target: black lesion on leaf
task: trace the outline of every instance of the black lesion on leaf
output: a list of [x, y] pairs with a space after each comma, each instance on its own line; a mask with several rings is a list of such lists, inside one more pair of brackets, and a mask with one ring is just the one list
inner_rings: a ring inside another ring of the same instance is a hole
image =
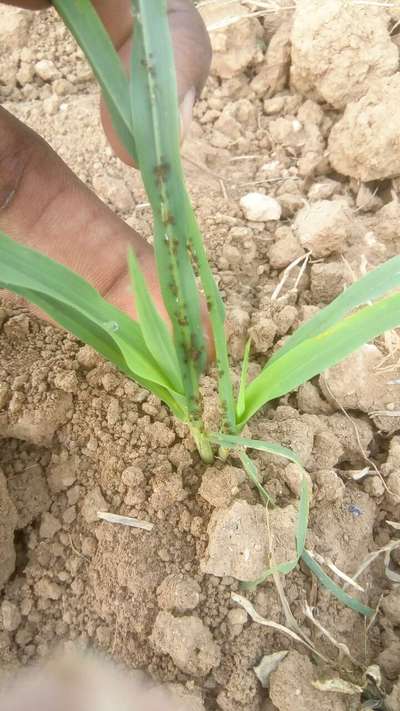
[[159, 164], [154, 168], [154, 174], [156, 179], [159, 184], [165, 181], [168, 175], [170, 170], [170, 166], [168, 162], [163, 162]]

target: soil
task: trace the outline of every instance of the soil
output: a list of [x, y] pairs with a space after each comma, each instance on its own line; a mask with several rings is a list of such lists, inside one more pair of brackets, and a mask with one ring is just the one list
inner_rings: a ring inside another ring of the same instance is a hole
[[[256, 590], [243, 592], [240, 582], [265, 570], [271, 546], [278, 561], [291, 560], [299, 489], [297, 467], [266, 454], [254, 455], [265, 486], [277, 502], [268, 529], [259, 497], [234, 459], [205, 467], [184, 427], [169, 415], [167, 408], [71, 336], [31, 316], [26, 304], [4, 298], [0, 305], [0, 654], [2, 678], [60, 648], [96, 649], [129, 668], [144, 670], [198, 710], [246, 711], [357, 710], [369, 698], [381, 700], [380, 709], [398, 710], [400, 662], [400, 548], [378, 555], [357, 579], [364, 591], [347, 590], [378, 611], [371, 624], [335, 600], [302, 565], [281, 580], [281, 587], [297, 623], [329, 664], [282, 632], [260, 625], [235, 603], [231, 593], [245, 594], [260, 615], [275, 623], [287, 624], [278, 591], [271, 578]], [[298, 0], [297, 9], [270, 12], [252, 17], [243, 2], [231, 9], [222, 3], [204, 7], [215, 50], [213, 70], [196, 110], [191, 134], [182, 150], [188, 183], [227, 310], [227, 331], [236, 376], [248, 332], [253, 336], [252, 377], [283, 339], [356, 278], [399, 251], [400, 121], [398, 114], [398, 27], [395, 10], [375, 7], [353, 8], [336, 0], [314, 13], [311, 0]], [[249, 426], [252, 435], [290, 446], [301, 458], [309, 474], [312, 503], [307, 547], [351, 577], [370, 553], [400, 539], [391, 522], [400, 522], [400, 478], [399, 335], [393, 332], [257, 415]], [[0, 97], [4, 106], [40, 133], [87, 184], [133, 227], [151, 241], [151, 216], [139, 177], [114, 157], [99, 125], [98, 90], [81, 53], [52, 11], [32, 15], [0, 8]], [[383, 679], [350, 694], [318, 689], [315, 683], [337, 678], [365, 686], [364, 670], [378, 664]], [[264, 657], [281, 650], [290, 650], [263, 688], [253, 669]], [[128, 515], [154, 524], [151, 532], [99, 521], [97, 511]], [[214, 380], [210, 374], [203, 383], [208, 414], [214, 418]], [[249, 192], [270, 196], [275, 202], [253, 199], [240, 202]], [[306, 603], [312, 608], [318, 627], [305, 614]], [[348, 647], [351, 657], [336, 647], [332, 640]], [[241, 206], [251, 203], [251, 221]], [[221, 12], [235, 17], [221, 24]], [[370, 34], [358, 28], [370, 23]]]

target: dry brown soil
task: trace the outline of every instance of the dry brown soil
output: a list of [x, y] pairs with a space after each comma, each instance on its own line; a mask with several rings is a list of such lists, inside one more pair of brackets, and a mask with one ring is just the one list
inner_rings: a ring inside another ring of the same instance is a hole
[[[258, 540], [266, 521], [259, 500], [234, 459], [208, 468], [200, 461], [185, 427], [173, 420], [164, 406], [71, 336], [31, 316], [25, 304], [0, 301], [0, 631], [0, 660], [2, 675], [47, 656], [57, 646], [98, 649], [132, 668], [139, 668], [187, 695], [193, 707], [229, 711], [357, 710], [365, 697], [316, 690], [311, 682], [336, 677], [363, 685], [363, 671], [372, 663], [380, 666], [387, 709], [399, 709], [396, 682], [400, 672], [400, 587], [384, 572], [400, 564], [399, 548], [385, 561], [380, 554], [357, 580], [365, 592], [347, 589], [378, 611], [371, 625], [330, 596], [302, 565], [280, 582], [294, 618], [318, 650], [334, 662], [330, 666], [286, 635], [256, 623], [232, 600], [231, 593], [244, 593], [264, 618], [286, 624], [281, 602], [272, 579], [254, 592], [242, 592], [238, 578], [265, 565], [266, 542]], [[219, 42], [214, 71], [197, 106], [191, 135], [183, 150], [189, 186], [228, 313], [228, 335], [236, 374], [248, 332], [253, 336], [252, 376], [283, 338], [367, 269], [397, 253], [400, 245], [398, 196], [400, 160], [384, 175], [349, 175], [339, 150], [352, 151], [345, 125], [339, 137], [330, 138], [333, 125], [337, 135], [344, 107], [359, 100], [369, 88], [347, 79], [354, 57], [331, 78], [325, 67], [322, 79], [308, 76], [311, 59], [300, 52], [301, 2], [293, 31], [291, 11], [242, 20], [214, 33]], [[351, 577], [370, 553], [396, 540], [396, 531], [386, 521], [399, 521], [400, 473], [398, 336], [392, 332], [350, 361], [262, 411], [250, 425], [251, 435], [292, 446], [307, 467], [313, 492], [308, 547]], [[151, 216], [139, 177], [113, 157], [98, 122], [98, 90], [79, 50], [53, 12], [23, 18], [15, 46], [4, 49], [0, 64], [0, 97], [5, 107], [40, 133], [88, 185], [146, 239], [151, 237]], [[299, 473], [284, 461], [256, 454], [260, 473], [279, 508], [270, 515], [277, 558], [291, 558]], [[274, 196], [282, 208], [281, 219], [259, 221], [245, 216], [239, 200], [250, 191]], [[154, 524], [151, 533], [98, 521], [97, 510], [130, 515]], [[290, 649], [264, 690], [253, 669], [265, 655]], [[389, 120], [373, 131], [377, 143], [354, 158], [358, 166], [382, 149]], [[305, 617], [306, 602], [333, 639], [348, 646], [353, 662]], [[215, 382], [208, 376], [203, 387], [209, 417], [215, 417]], [[395, 43], [386, 36], [381, 40], [390, 50], [381, 76], [392, 76]], [[301, 262], [285, 275], [285, 268], [308, 251], [312, 254], [300, 276]], [[40, 60], [51, 62], [49, 78], [44, 81], [35, 67]], [[327, 51], [345, 54], [342, 45], [326, 42]], [[228, 62], [232, 45], [237, 51], [234, 69]], [[384, 16], [382, 34], [396, 26]], [[370, 682], [368, 693], [378, 700], [380, 693]], [[290, 56], [297, 67], [289, 84]], [[349, 44], [366, 61], [357, 43]], [[372, 52], [378, 39], [368, 36]]]

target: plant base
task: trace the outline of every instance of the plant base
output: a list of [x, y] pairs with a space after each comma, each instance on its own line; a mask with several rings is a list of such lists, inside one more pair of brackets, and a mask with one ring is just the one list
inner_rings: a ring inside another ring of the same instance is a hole
[[210, 441], [205, 433], [201, 431], [196, 427], [190, 425], [190, 431], [194, 439], [196, 446], [201, 458], [205, 463], [210, 464], [214, 463], [214, 456]]

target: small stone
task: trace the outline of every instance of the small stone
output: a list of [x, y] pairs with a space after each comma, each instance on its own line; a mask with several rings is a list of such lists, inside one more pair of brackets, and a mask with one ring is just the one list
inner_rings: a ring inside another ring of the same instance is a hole
[[30, 319], [27, 315], [23, 314], [19, 314], [8, 319], [5, 323], [3, 327], [4, 332], [8, 339], [13, 341], [17, 341], [24, 340], [29, 333], [30, 329]]
[[98, 512], [100, 511], [107, 512], [107, 504], [102, 494], [99, 486], [96, 487], [88, 492], [83, 501], [82, 508], [82, 516], [87, 524], [91, 524], [98, 521]]
[[400, 500], [400, 469], [396, 469], [389, 474], [387, 481], [387, 486], [391, 493]]
[[85, 345], [79, 349], [76, 357], [79, 364], [84, 368], [88, 370], [95, 368], [101, 361], [101, 357], [90, 345]]
[[214, 467], [207, 468], [203, 476], [199, 492], [201, 496], [213, 506], [217, 508], [223, 508], [229, 506], [232, 501], [238, 494], [241, 486], [246, 479], [244, 472], [239, 468], [227, 465], [221, 469]]
[[267, 527], [264, 507], [260, 505], [251, 505], [244, 501], [236, 501], [229, 508], [217, 510], [212, 514], [208, 528], [209, 541], [205, 558], [201, 564], [202, 570], [206, 573], [220, 577], [229, 576], [243, 581], [254, 580], [260, 577], [266, 568], [268, 547], [267, 540]]
[[320, 200], [313, 203], [299, 211], [294, 222], [294, 230], [302, 247], [311, 252], [313, 256], [317, 258], [329, 256], [334, 253], [340, 254], [344, 251], [347, 241], [352, 236], [352, 225], [349, 213], [345, 206], [339, 201]]
[[300, 246], [298, 241], [291, 231], [288, 233], [270, 247], [268, 254], [268, 258], [271, 265], [274, 269], [281, 270], [285, 268], [296, 259], [304, 254], [304, 249]]
[[204, 677], [215, 667], [219, 666], [221, 657], [220, 649], [214, 640], [210, 631], [198, 617], [193, 616], [175, 617], [170, 612], [160, 611], [156, 619], [151, 636], [151, 642], [155, 649], [164, 654], [168, 654], [180, 671], [195, 677]]
[[309, 711], [314, 708], [320, 711], [344, 711], [348, 708], [345, 696], [337, 693], [328, 693], [318, 690], [313, 686], [314, 676], [314, 666], [308, 657], [296, 651], [289, 651], [286, 657], [270, 675], [269, 680], [269, 694], [274, 706], [281, 711]]
[[246, 219], [256, 222], [279, 221], [281, 217], [282, 211], [281, 205], [276, 199], [261, 193], [254, 192], [247, 194], [241, 198], [240, 205], [242, 208]]
[[199, 8], [203, 18], [208, 28], [214, 28], [210, 35], [213, 53], [211, 73], [224, 79], [228, 79], [242, 74], [249, 65], [259, 63], [264, 59], [261, 45], [263, 34], [263, 28], [256, 18], [249, 17], [248, 10], [239, 1], [229, 4], [229, 14], [237, 20], [232, 23], [226, 23], [226, 17], [227, 13], [226, 8], [218, 3], [207, 4]]
[[385, 703], [387, 711], [397, 711], [400, 707], [400, 680], [394, 684], [392, 691], [390, 695], [386, 696]]
[[329, 304], [338, 296], [342, 293], [349, 282], [351, 278], [346, 266], [341, 263], [331, 262], [329, 263], [321, 263], [313, 264], [311, 268], [311, 291], [314, 301], [318, 303], [324, 303]]
[[1, 6], [0, 11], [0, 44], [1, 50], [5, 53], [24, 48], [28, 41], [28, 34], [30, 25], [32, 21], [32, 17], [29, 12]]
[[47, 512], [42, 515], [40, 527], [39, 532], [40, 537], [49, 539], [53, 538], [56, 534], [61, 528], [60, 523], [51, 513]]
[[137, 466], [132, 465], [128, 467], [122, 472], [121, 479], [124, 485], [130, 488], [142, 487], [145, 482], [145, 478], [142, 469]]
[[58, 78], [60, 75], [59, 71], [51, 60], [43, 59], [35, 63], [34, 67], [36, 74], [44, 81], [52, 81]]
[[68, 393], [76, 393], [78, 390], [78, 380], [77, 375], [75, 371], [70, 371], [66, 372], [62, 372], [57, 374], [54, 379], [54, 383], [55, 387]]
[[123, 180], [109, 175], [98, 175], [93, 177], [93, 188], [102, 198], [113, 205], [116, 209], [124, 212], [133, 209], [133, 196]]
[[[389, 410], [392, 404], [397, 402], [399, 398], [399, 385], [389, 384], [386, 371], [378, 370], [384, 354], [373, 344], [367, 344], [362, 347], [342, 361], [326, 371], [320, 378], [319, 384], [325, 397], [336, 409], [343, 408], [347, 410], [358, 410], [367, 414], [371, 412]], [[393, 372], [390, 379], [395, 381], [398, 376]]]
[[227, 620], [230, 626], [239, 626], [243, 627], [246, 623], [248, 619], [248, 615], [246, 611], [242, 608], [238, 608], [230, 609], [227, 615]]
[[275, 565], [286, 563], [296, 558], [296, 532], [298, 512], [292, 504], [283, 508], [275, 508], [269, 514], [269, 521], [270, 539], [269, 552], [271, 557], [271, 561]]
[[9, 386], [5, 383], [0, 383], [0, 409], [4, 408], [8, 401], [10, 396], [10, 391]]
[[313, 473], [313, 477], [316, 484], [316, 493], [315, 497], [317, 501], [324, 501], [332, 503], [343, 500], [345, 491], [345, 484], [336, 473], [334, 470], [318, 470]]
[[18, 608], [15, 604], [8, 601], [9, 600], [4, 600], [1, 606], [1, 612], [3, 627], [5, 631], [10, 632], [14, 632], [19, 626], [21, 622], [21, 615]]
[[349, 103], [342, 117], [334, 126], [329, 136], [328, 149], [330, 163], [337, 172], [365, 182], [395, 177], [400, 174], [400, 157], [399, 124], [397, 110], [400, 99], [400, 75], [397, 71], [392, 77], [374, 82], [367, 93], [360, 100]]
[[313, 490], [312, 481], [309, 473], [302, 469], [295, 463], [289, 463], [281, 473], [281, 477], [292, 493], [297, 497], [299, 497], [301, 492], [302, 478], [305, 477], [310, 499], [312, 496]]
[[34, 586], [35, 593], [38, 597], [50, 600], [59, 600], [63, 592], [63, 588], [58, 584], [47, 577], [42, 577]]
[[394, 626], [399, 626], [400, 622], [400, 588], [397, 587], [390, 592], [387, 596], [383, 598], [381, 603], [381, 607], [383, 611], [386, 616]]
[[[360, 98], [383, 77], [392, 75], [398, 70], [398, 49], [389, 34], [388, 17], [383, 7], [376, 6], [372, 3], [362, 6], [337, 0], [322, 2], [318, 0], [297, 0], [291, 39], [292, 45], [291, 54], [292, 58], [291, 79], [294, 87], [301, 93], [324, 101], [338, 109], [344, 109], [352, 100]], [[353, 128], [356, 141], [357, 131]]]
[[49, 488], [52, 492], [57, 493], [67, 489], [73, 485], [77, 479], [77, 475], [79, 460], [77, 456], [71, 456], [67, 460], [58, 463], [50, 464], [47, 471]]
[[56, 95], [51, 95], [43, 100], [43, 108], [46, 115], [49, 116], [55, 115], [58, 111], [60, 106], [60, 98]]
[[275, 97], [264, 99], [264, 113], [267, 115], [276, 114], [282, 112], [284, 107], [284, 96], [273, 96]]
[[200, 598], [200, 586], [195, 580], [188, 575], [177, 573], [170, 575], [165, 578], [157, 590], [157, 595], [159, 607], [166, 610], [175, 610], [179, 612], [184, 612], [188, 610], [192, 610], [199, 604]]
[[254, 348], [257, 353], [267, 354], [272, 347], [277, 333], [277, 327], [274, 321], [268, 318], [261, 318], [256, 324], [249, 329], [249, 336], [251, 337]]

